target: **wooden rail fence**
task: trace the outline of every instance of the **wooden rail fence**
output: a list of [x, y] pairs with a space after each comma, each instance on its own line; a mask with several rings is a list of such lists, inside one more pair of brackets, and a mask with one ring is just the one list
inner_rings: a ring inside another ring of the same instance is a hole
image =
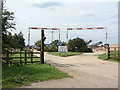
[[[41, 54], [41, 52], [36, 52], [30, 51], [24, 50], [26, 51], [12, 52], [7, 52], [5, 57], [2, 57], [3, 60], [6, 64], [11, 64], [9, 65], [16, 64], [21, 64], [21, 66], [24, 62], [24, 64], [31, 63], [32, 63], [32, 64], [36, 62], [40, 62], [41, 61], [41, 57], [38, 57], [33, 54]], [[20, 55], [18, 56], [16, 56], [14, 57], [12, 56], [16, 54]], [[34, 62], [34, 58], [39, 58], [39, 60], [35, 60]], [[16, 59], [16, 60], [15, 61], [15, 59]], [[28, 61], [28, 59], [29, 59], [29, 60]], [[5, 62], [5, 61], [6, 61], [7, 62]]]
[[120, 52], [120, 47], [109, 47], [108, 50], [108, 59], [112, 58], [113, 59], [115, 60], [120, 59], [120, 55], [118, 54], [120, 54], [119, 50]]

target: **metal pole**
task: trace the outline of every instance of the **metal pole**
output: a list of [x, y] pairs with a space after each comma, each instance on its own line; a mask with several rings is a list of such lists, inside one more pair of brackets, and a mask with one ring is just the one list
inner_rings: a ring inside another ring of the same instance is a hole
[[67, 50], [68, 48], [68, 29], [67, 31]]
[[106, 28], [106, 56], [108, 53], [107, 49], [108, 51], [107, 47], [108, 49], [107, 44], [107, 26]]
[[28, 36], [28, 47], [30, 50], [30, 29], [29, 27]]
[[53, 30], [52, 32], [52, 43], [53, 41]]
[[60, 40], [60, 29], [59, 31], [59, 42]]

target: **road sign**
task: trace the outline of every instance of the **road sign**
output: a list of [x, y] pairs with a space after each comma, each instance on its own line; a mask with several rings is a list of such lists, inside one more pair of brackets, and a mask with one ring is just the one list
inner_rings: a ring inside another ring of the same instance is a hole
[[62, 42], [58, 42], [57, 45], [62, 45]]
[[61, 53], [67, 53], [68, 52], [67, 47], [68, 46], [58, 46], [58, 52]]

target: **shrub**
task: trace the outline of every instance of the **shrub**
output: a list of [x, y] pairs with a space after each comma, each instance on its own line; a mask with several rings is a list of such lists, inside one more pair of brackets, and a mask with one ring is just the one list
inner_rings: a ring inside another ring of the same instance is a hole
[[53, 46], [51, 49], [51, 52], [57, 52], [59, 50], [57, 48]]
[[46, 46], [44, 47], [44, 51], [49, 52], [49, 48], [50, 47]]

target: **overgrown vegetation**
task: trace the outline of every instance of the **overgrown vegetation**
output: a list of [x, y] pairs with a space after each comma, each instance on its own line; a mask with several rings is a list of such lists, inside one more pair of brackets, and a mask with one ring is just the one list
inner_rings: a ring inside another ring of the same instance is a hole
[[65, 53], [53, 52], [48, 52], [48, 54], [50, 54], [63, 57], [70, 56], [83, 54], [80, 52], [71, 52]]

